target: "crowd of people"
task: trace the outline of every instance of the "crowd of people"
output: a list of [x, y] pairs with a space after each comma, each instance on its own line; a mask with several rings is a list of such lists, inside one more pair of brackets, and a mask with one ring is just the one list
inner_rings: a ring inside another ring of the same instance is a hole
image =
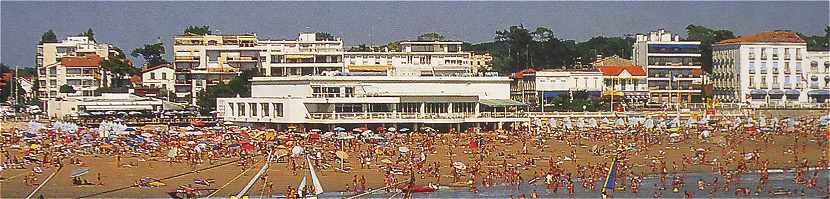
[[[103, 156], [111, 159], [120, 168], [187, 167], [191, 172], [209, 175], [206, 166], [233, 163], [243, 172], [260, 164], [265, 155], [272, 154], [280, 172], [266, 174], [261, 181], [263, 189], [257, 190], [265, 195], [277, 194], [274, 186], [288, 187], [284, 195], [292, 197], [313, 193], [313, 187], [298, 189], [295, 176], [305, 176], [309, 164], [319, 171], [326, 190], [351, 195], [379, 189], [384, 192], [407, 191], [429, 184], [438, 189], [465, 189], [473, 193], [496, 186], [516, 187], [509, 197], [536, 198], [541, 193], [562, 197], [574, 196], [578, 192], [627, 192], [639, 197], [660, 197], [668, 193], [678, 193], [690, 197], [705, 197], [692, 193], [707, 192], [708, 196], [728, 192], [738, 196], [767, 194], [771, 188], [767, 186], [770, 169], [794, 169], [793, 183], [827, 194], [828, 185], [819, 184], [819, 171], [827, 170], [827, 123], [830, 117], [817, 117], [784, 118], [740, 117], [711, 119], [645, 118], [593, 119], [572, 118], [543, 120], [526, 123], [517, 123], [498, 129], [483, 129], [477, 128], [437, 130], [429, 127], [414, 129], [387, 127], [346, 129], [341, 127], [326, 130], [297, 128], [281, 131], [222, 125], [211, 127], [181, 127], [151, 126], [133, 128], [114, 123], [103, 123], [97, 127], [82, 127], [69, 123], [38, 124], [31, 122], [16, 128], [4, 129], [0, 138], [3, 170], [22, 170], [26, 174], [22, 181], [25, 186], [35, 186], [43, 180], [44, 170], [72, 165], [76, 168], [89, 166], [87, 156]], [[98, 172], [96, 181], [90, 182], [81, 175], [73, 176], [73, 186], [111, 186]], [[182, 184], [185, 190], [202, 187], [218, 190], [222, 182]], [[605, 187], [605, 182], [611, 166], [610, 162], [617, 162], [613, 187]], [[158, 175], [152, 180], [135, 179], [136, 184], [164, 186]], [[711, 172], [713, 177], [709, 179], [687, 177], [689, 172]], [[741, 175], [759, 175], [755, 182], [742, 182]], [[522, 185], [537, 185], [545, 190], [523, 190]], [[644, 186], [653, 186], [653, 193], [639, 193]], [[646, 178], [658, 178], [653, 185], [642, 184]]]

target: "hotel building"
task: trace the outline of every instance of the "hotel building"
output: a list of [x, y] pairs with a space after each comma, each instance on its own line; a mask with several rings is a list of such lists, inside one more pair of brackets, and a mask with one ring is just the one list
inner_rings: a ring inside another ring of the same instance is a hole
[[399, 43], [402, 52], [345, 52], [344, 54], [346, 67], [348, 72], [357, 75], [375, 75], [398, 76], [457, 76], [471, 73], [470, 53], [461, 51], [462, 42], [458, 41], [404, 41]]
[[690, 102], [701, 95], [701, 90], [702, 78], [700, 45], [700, 41], [681, 41], [678, 35], [674, 35], [670, 32], [661, 29], [655, 32], [651, 32], [648, 34], [637, 34], [636, 41], [633, 46], [633, 59], [636, 65], [645, 66], [648, 74], [647, 82], [650, 93], [650, 101], [658, 103], [683, 103]]
[[827, 62], [826, 52], [806, 52], [806, 42], [793, 32], [777, 31], [775, 32], [764, 32], [748, 35], [739, 36], [738, 38], [721, 41], [713, 46], [713, 62], [714, 72], [712, 76], [715, 90], [715, 98], [727, 102], [749, 103], [758, 105], [763, 104], [782, 105], [787, 104], [813, 102], [824, 102], [828, 97], [826, 81], [827, 73], [820, 65]]
[[[111, 44], [97, 43], [84, 36], [76, 36], [74, 37], [69, 37], [58, 43], [43, 43], [37, 45], [35, 60], [35, 67], [37, 68], [38, 82], [39, 87], [35, 90], [40, 99], [45, 101], [57, 97], [59, 87], [65, 84], [71, 85], [79, 92], [69, 95], [83, 95], [88, 96], [93, 95], [93, 91], [100, 85], [104, 83], [109, 84], [109, 79], [100, 69], [100, 63], [102, 59], [106, 60], [110, 55], [114, 55], [118, 53]], [[65, 60], [66, 63], [61, 64], [60, 62]]]

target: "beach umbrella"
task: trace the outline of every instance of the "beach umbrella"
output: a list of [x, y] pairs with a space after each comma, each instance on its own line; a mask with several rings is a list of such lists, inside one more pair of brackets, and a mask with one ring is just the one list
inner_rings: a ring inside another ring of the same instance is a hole
[[558, 126], [558, 122], [555, 118], [551, 118], [549, 122], [550, 124], [550, 126]]
[[178, 148], [172, 148], [168, 150], [167, 157], [172, 158], [178, 156]]
[[404, 146], [400, 147], [399, 148], [399, 152], [404, 153], [406, 153], [410, 151], [411, 150], [407, 147]]
[[74, 177], [79, 177], [88, 173], [89, 173], [90, 169], [87, 167], [80, 167], [72, 172], [70, 176], [71, 177], [76, 178]]
[[693, 126], [698, 123], [697, 122], [694, 118], [689, 118], [687, 121], [687, 126]]
[[610, 120], [608, 118], [604, 118], [600, 121], [604, 124], [611, 124]]
[[390, 127], [386, 130], [392, 132], [393, 132], [397, 130], [395, 127]]
[[411, 130], [408, 128], [402, 128], [398, 131], [403, 132], [407, 132]]
[[314, 132], [322, 132], [320, 131], [322, 130], [318, 129], [314, 128], [316, 129], [312, 129], [309, 131]]
[[345, 131], [346, 129], [342, 127], [336, 127], [332, 130], [337, 131]]
[[466, 169], [466, 165], [464, 163], [460, 162], [454, 162], [453, 165], [453, 167], [459, 170], [463, 170]]
[[588, 122], [590, 127], [597, 128], [598, 126], [598, 121], [594, 118], [590, 118]]
[[380, 161], [381, 163], [388, 164], [392, 164], [393, 163], [392, 160], [388, 159], [384, 159]]
[[739, 117], [737, 117], [734, 122], [734, 125], [737, 126], [741, 125], [742, 123], [742, 119]]
[[626, 124], [625, 120], [622, 118], [618, 118], [615, 123], [616, 126], [625, 126]]
[[654, 122], [654, 120], [650, 118], [648, 119], [644, 122], [644, 125], [645, 127], [650, 129], [655, 127]]
[[303, 147], [298, 146], [294, 146], [291, 151], [292, 152], [292, 156], [297, 157], [303, 154], [304, 152], [304, 151]]
[[144, 137], [152, 137], [153, 135], [154, 134], [146, 133], [141, 133], [141, 136]]
[[759, 120], [759, 126], [764, 127], [767, 125], [767, 121], [765, 117], [761, 117]]
[[336, 157], [337, 157], [344, 160], [349, 158], [349, 155], [344, 151], [339, 151], [335, 152]]
[[583, 128], [584, 126], [584, 118], [581, 117], [577, 119], [576, 123], [576, 127], [579, 128]]
[[671, 137], [678, 137], [681, 135], [677, 133], [672, 133], [668, 136]]

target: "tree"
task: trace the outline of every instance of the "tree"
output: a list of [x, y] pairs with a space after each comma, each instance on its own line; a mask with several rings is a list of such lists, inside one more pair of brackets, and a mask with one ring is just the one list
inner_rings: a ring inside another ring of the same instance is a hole
[[495, 40], [499, 42], [506, 42], [508, 52], [506, 57], [509, 61], [509, 71], [516, 71], [530, 67], [529, 58], [529, 51], [531, 43], [533, 42], [531, 32], [524, 28], [522, 24], [518, 26], [512, 26], [505, 30], [500, 30], [496, 32]]
[[141, 56], [145, 62], [145, 66], [155, 66], [168, 63], [168, 61], [164, 59], [165, 49], [162, 43], [160, 42], [153, 44], [145, 44], [143, 48], [137, 48], [133, 49], [131, 54], [133, 57], [137, 57]]
[[61, 93], [75, 93], [76, 91], [73, 86], [67, 84], [63, 84], [65, 85], [60, 86], [59, 91]]
[[825, 35], [821, 35], [807, 36], [800, 33], [797, 34], [807, 43], [807, 50], [810, 51], [823, 51], [830, 50], [830, 26], [827, 26], [824, 31], [825, 31]]
[[239, 96], [242, 97], [251, 97], [251, 89], [250, 78], [257, 75], [255, 70], [247, 70], [230, 80], [227, 84], [221, 82], [215, 86], [208, 87], [208, 88], [197, 93], [197, 102], [196, 104], [199, 108], [202, 114], [207, 115], [210, 111], [214, 111], [216, 107], [216, 98], [226, 98]]
[[110, 56], [107, 60], [102, 61], [101, 66], [103, 70], [107, 72], [113, 76], [112, 83], [111, 87], [120, 88], [125, 86], [124, 82], [124, 77], [128, 77], [129, 75], [137, 73], [140, 69], [133, 67], [124, 55], [121, 49], [115, 48], [118, 53], [114, 56]]
[[58, 42], [56, 34], [51, 29], [44, 33], [43, 32], [40, 42], [40, 44], [47, 43], [56, 43]]
[[204, 25], [202, 26], [189, 26], [184, 30], [184, 34], [206, 35], [208, 35], [212, 34], [212, 32], [209, 27], [210, 26]]
[[372, 48], [364, 44], [359, 44], [361, 45], [351, 47], [346, 51], [351, 52], [372, 52], [373, 50]]
[[712, 44], [727, 39], [731, 39], [735, 37], [732, 31], [726, 30], [715, 30], [707, 28], [703, 26], [699, 26], [691, 24], [686, 27], [688, 38], [687, 36], [687, 40], [700, 41], [701, 43], [700, 47], [702, 67], [705, 71], [710, 72], [712, 71]]
[[439, 33], [435, 32], [426, 32], [417, 37], [417, 40], [420, 41], [441, 41], [445, 40], [445, 37]]
[[334, 41], [336, 40], [334, 36], [334, 35], [331, 34], [327, 32], [316, 32], [315, 35], [317, 41]]
[[96, 42], [95, 38], [94, 37], [94, 33], [92, 29], [90, 28], [85, 32], [81, 33], [81, 36], [85, 36], [91, 41]]

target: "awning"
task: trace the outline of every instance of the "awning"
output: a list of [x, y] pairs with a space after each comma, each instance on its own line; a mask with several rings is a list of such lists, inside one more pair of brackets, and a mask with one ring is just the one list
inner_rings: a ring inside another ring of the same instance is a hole
[[830, 91], [826, 90], [811, 90], [810, 92], [809, 90], [807, 94], [813, 96], [825, 96], [830, 95]]
[[492, 107], [498, 107], [517, 106], [522, 106], [526, 105], [524, 103], [513, 100], [507, 99], [483, 99], [479, 101], [479, 103]]
[[769, 95], [771, 99], [782, 99], [785, 92], [782, 90], [779, 89], [769, 90]]
[[349, 72], [387, 72], [387, 71], [390, 66], [388, 65], [350, 65], [348, 66]]
[[757, 90], [751, 90], [750, 93], [752, 99], [762, 99], [766, 97], [767, 93], [767, 91], [763, 90], [759, 90], [755, 89]]
[[550, 98], [560, 96], [566, 93], [561, 92], [551, 91], [543, 91], [543, 97], [546, 98]]
[[314, 58], [314, 55], [310, 54], [296, 54], [292, 55], [285, 55], [285, 58], [290, 59], [309, 59]]
[[478, 96], [400, 96], [400, 103], [413, 103], [411, 102], [420, 103], [424, 102], [429, 103], [437, 103], [460, 102], [478, 102]]
[[87, 106], [84, 108], [88, 111], [111, 111], [109, 110], [116, 111], [136, 111], [153, 110], [153, 107], [150, 105], [132, 105], [130, 106]]
[[798, 100], [798, 99], [800, 95], [800, 91], [792, 89], [790, 90], [786, 90], [785, 93], [787, 99], [790, 100]]

